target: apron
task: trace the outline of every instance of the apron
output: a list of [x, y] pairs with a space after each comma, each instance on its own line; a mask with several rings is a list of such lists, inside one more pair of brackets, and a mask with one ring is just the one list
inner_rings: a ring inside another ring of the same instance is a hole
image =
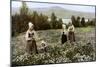
[[68, 36], [68, 40], [69, 38], [70, 42], [75, 42], [75, 36], [74, 32], [70, 31], [69, 30]]
[[36, 53], [38, 53], [36, 42], [34, 38], [33, 39], [34, 33], [29, 33], [28, 36], [29, 38], [33, 38], [32, 39], [27, 41], [27, 45], [26, 48], [28, 53], [31, 54], [35, 52]]

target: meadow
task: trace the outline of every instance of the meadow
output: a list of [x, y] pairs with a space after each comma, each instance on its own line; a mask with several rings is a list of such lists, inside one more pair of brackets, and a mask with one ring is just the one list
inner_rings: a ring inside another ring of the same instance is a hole
[[[11, 48], [12, 58], [11, 57], [12, 61], [12, 65], [29, 65], [46, 64], [63, 63], [69, 63], [82, 62], [95, 61], [96, 59], [96, 31], [95, 27], [81, 27], [79, 28], [75, 28], [75, 37], [76, 41], [73, 43], [68, 42], [70, 41], [65, 42], [67, 43], [61, 44], [61, 39], [62, 29], [58, 29], [42, 30], [36, 31], [38, 36], [40, 39], [37, 43], [39, 54], [34, 54], [34, 53], [31, 55], [27, 54], [25, 51], [26, 42], [25, 37], [25, 32], [11, 38], [11, 46], [12, 50]], [[40, 44], [43, 39], [47, 44], [47, 52], [42, 51], [41, 48], [41, 44]]]

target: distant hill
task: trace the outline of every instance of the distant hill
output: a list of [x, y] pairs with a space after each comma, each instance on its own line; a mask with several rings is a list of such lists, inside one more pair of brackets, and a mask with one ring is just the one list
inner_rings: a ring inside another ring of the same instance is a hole
[[[30, 10], [30, 12], [35, 11], [36, 11], [40, 14], [41, 13], [47, 15], [49, 17], [50, 17], [52, 12], [54, 12], [58, 18], [71, 18], [72, 15], [77, 16], [88, 18], [95, 18], [95, 13], [82, 12], [70, 10], [62, 8], [63, 7], [53, 6], [55, 7], [42, 8], [29, 8]], [[13, 6], [12, 11], [12, 15], [16, 14], [14, 13], [19, 13], [19, 8], [14, 8]]]

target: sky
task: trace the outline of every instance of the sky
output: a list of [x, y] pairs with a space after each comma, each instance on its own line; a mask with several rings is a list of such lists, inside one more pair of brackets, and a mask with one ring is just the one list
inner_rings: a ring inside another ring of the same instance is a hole
[[[88, 12], [95, 13], [95, 6], [91, 6], [81, 5], [77, 5], [65, 4], [61, 4], [49, 3], [45, 3], [31, 2], [26, 2], [26, 3], [29, 8], [33, 7], [31, 8], [43, 8], [54, 7], [55, 6], [62, 7], [62, 8], [71, 10], [83, 12]], [[19, 8], [22, 4], [22, 2], [20, 1], [12, 1], [12, 7], [18, 7]]]

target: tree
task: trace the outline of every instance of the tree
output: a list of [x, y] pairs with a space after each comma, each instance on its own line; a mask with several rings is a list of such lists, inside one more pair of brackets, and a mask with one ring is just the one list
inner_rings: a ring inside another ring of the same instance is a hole
[[28, 25], [27, 25], [30, 20], [28, 14], [28, 12], [29, 10], [27, 5], [26, 2], [22, 1], [22, 6], [20, 8], [20, 18], [21, 30], [20, 28], [21, 32], [22, 32], [26, 31], [28, 27]]
[[80, 27], [81, 25], [80, 21], [80, 17], [78, 15], [76, 22], [76, 27]]
[[22, 2], [22, 6], [20, 8], [20, 15], [23, 15], [21, 16], [26, 15], [28, 14], [28, 9], [27, 5], [23, 0]]
[[73, 25], [76, 26], [76, 21], [75, 16], [72, 15], [71, 20]]
[[84, 28], [85, 24], [85, 19], [86, 18], [82, 17], [81, 22], [81, 23]]
[[61, 29], [62, 27], [62, 22], [63, 24], [62, 18], [59, 18], [58, 22], [57, 26], [58, 24], [57, 28]]
[[56, 27], [57, 22], [57, 18], [54, 13], [52, 13], [51, 18], [51, 27], [55, 29]]
[[89, 22], [89, 25], [94, 26], [96, 25], [96, 19], [95, 18], [93, 19]]
[[[17, 13], [13, 16], [12, 17], [12, 27], [11, 25], [12, 31], [12, 36], [14, 36], [18, 34], [20, 30], [19, 31], [20, 26], [19, 19], [19, 15]], [[19, 23], [19, 27], [17, 26]]]
[[39, 29], [39, 30], [43, 30], [50, 29], [50, 24], [48, 22], [48, 17], [46, 16], [41, 13], [38, 18], [38, 22], [37, 25]]
[[39, 20], [39, 16], [37, 12], [35, 10], [33, 13], [33, 19], [32, 17], [33, 21], [33, 24], [36, 26], [34, 27], [37, 31], [39, 28], [38, 24]]

